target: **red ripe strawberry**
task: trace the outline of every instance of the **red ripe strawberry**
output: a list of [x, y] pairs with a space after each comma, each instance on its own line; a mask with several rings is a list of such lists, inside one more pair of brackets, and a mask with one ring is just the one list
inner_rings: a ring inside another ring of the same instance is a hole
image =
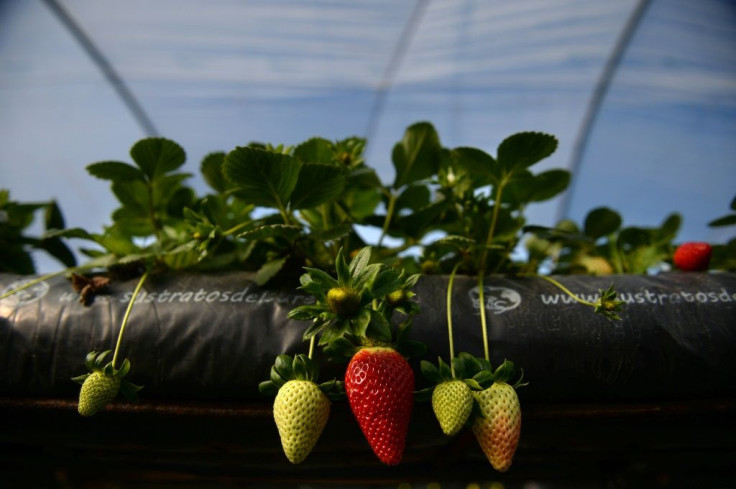
[[414, 400], [414, 374], [406, 359], [394, 349], [386, 347], [369, 347], [359, 350], [352, 358], [345, 373], [345, 390], [352, 410], [371, 448], [382, 462], [388, 465], [397, 465], [402, 457]]
[[676, 267], [681, 270], [688, 271], [702, 271], [708, 268], [712, 252], [712, 248], [708, 243], [702, 242], [686, 242], [679, 246], [674, 253], [673, 260]]

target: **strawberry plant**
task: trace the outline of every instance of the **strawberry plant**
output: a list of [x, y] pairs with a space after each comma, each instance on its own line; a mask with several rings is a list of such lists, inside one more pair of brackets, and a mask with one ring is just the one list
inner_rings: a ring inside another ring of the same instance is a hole
[[[317, 304], [299, 306], [290, 311], [289, 318], [301, 320], [311, 320], [312, 324], [304, 331], [304, 339], [313, 342], [319, 336], [319, 344], [332, 359], [350, 359], [344, 375], [344, 388], [352, 411], [369, 445], [379, 459], [387, 465], [397, 465], [402, 458], [414, 401], [414, 374], [404, 355], [422, 355], [424, 345], [408, 338], [412, 316], [418, 312], [417, 305], [409, 302], [412, 296], [411, 288], [419, 276], [405, 277], [404, 271], [378, 263], [371, 263], [372, 251], [368, 246], [358, 251], [348, 264], [341, 248], [335, 261], [336, 278], [316, 268], [307, 268], [301, 279], [301, 288], [315, 297]], [[397, 316], [406, 318], [396, 324], [391, 323]]]

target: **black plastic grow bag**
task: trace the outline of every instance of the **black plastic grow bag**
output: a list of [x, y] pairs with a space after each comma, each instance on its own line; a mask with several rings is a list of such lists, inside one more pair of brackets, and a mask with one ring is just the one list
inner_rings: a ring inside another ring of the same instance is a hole
[[[575, 302], [551, 284], [539, 278], [489, 277], [484, 284], [492, 362], [495, 366], [507, 358], [523, 369], [529, 386], [520, 392], [522, 400], [585, 402], [631, 401], [731, 397], [736, 393], [736, 275], [725, 273], [675, 273], [652, 276], [557, 277], [568, 288], [589, 301], [612, 283], [627, 304], [621, 321], [611, 322]], [[307, 344], [300, 339], [308, 323], [287, 319], [288, 310], [313, 299], [292, 288], [258, 288], [248, 273], [236, 272], [216, 275], [174, 274], [152, 277], [146, 284], [134, 309], [123, 340], [122, 355], [132, 362], [129, 380], [146, 386], [141, 395], [148, 399], [227, 401], [261, 399], [256, 385], [267, 377], [276, 354], [306, 352]], [[0, 301], [0, 366], [5, 374], [0, 379], [0, 396], [75, 398], [79, 387], [69, 379], [84, 372], [83, 360], [89, 351], [113, 349], [125, 308], [135, 286], [135, 280], [110, 284], [108, 294], [98, 295], [90, 306], [82, 305], [66, 279], [57, 278]], [[415, 288], [422, 313], [415, 317], [411, 336], [428, 344], [425, 359], [448, 358], [445, 298], [448, 277], [424, 276]], [[453, 310], [456, 352], [466, 351], [479, 356], [483, 354], [476, 279], [459, 276], [454, 283]], [[0, 275], [0, 289], [8, 290], [27, 278]], [[342, 366], [322, 362], [323, 378], [342, 375]], [[417, 371], [417, 388], [427, 384], [418, 372], [418, 359], [411, 359]]]

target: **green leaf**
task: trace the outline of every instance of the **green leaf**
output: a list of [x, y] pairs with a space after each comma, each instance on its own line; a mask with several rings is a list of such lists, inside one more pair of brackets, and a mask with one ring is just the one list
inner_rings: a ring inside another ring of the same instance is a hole
[[256, 205], [281, 209], [285, 209], [291, 194], [297, 183], [302, 163], [297, 159], [287, 155], [250, 147], [239, 147], [226, 155], [223, 168], [225, 177], [239, 187], [238, 196], [246, 202]]
[[145, 174], [139, 169], [129, 164], [115, 161], [105, 161], [91, 164], [86, 167], [87, 171], [93, 176], [100, 179], [114, 181], [138, 180], [145, 181]]
[[268, 238], [276, 237], [283, 238], [291, 242], [301, 235], [302, 231], [301, 226], [278, 224], [268, 224], [245, 232], [238, 235], [238, 238], [249, 240], [262, 240]]
[[345, 186], [346, 180], [346, 171], [333, 165], [315, 164], [309, 164], [302, 165], [297, 182], [290, 196], [290, 207], [295, 210], [315, 207], [321, 204], [335, 200], [342, 192]]
[[181, 184], [185, 180], [191, 177], [191, 174], [183, 173], [176, 173], [178, 174], [162, 175], [156, 178], [152, 185], [153, 189], [153, 202], [156, 207], [160, 207], [167, 204], [168, 201], [172, 200], [175, 194], [183, 188]]
[[53, 239], [47, 239], [40, 241], [37, 247], [45, 251], [58, 260], [68, 268], [76, 266], [77, 262], [74, 254], [58, 237]]
[[293, 152], [293, 156], [306, 163], [317, 163], [328, 164], [332, 163], [333, 157], [333, 146], [331, 142], [322, 138], [316, 137], [308, 140], [298, 145]]
[[42, 235], [42, 239], [48, 239], [60, 237], [67, 238], [75, 238], [88, 240], [93, 241], [97, 241], [97, 236], [92, 234], [85, 230], [81, 228], [71, 228], [67, 229], [51, 229], [47, 231]]
[[230, 184], [226, 179], [223, 173], [223, 166], [225, 158], [225, 152], [214, 152], [205, 156], [201, 163], [200, 170], [206, 183], [213, 189], [219, 193], [224, 193], [230, 188]]
[[708, 227], [724, 227], [729, 226], [736, 225], [736, 214], [730, 214], [732, 215], [727, 215], [713, 220], [708, 223]]
[[672, 213], [665, 219], [662, 225], [658, 230], [659, 240], [665, 242], [670, 242], [675, 239], [677, 235], [680, 228], [682, 222], [682, 218], [680, 214], [676, 213]]
[[134, 161], [143, 172], [152, 180], [159, 176], [172, 171], [180, 167], [185, 163], [186, 155], [183, 149], [175, 142], [168, 139], [156, 137], [158, 138], [147, 138], [139, 141], [130, 149], [130, 154]]
[[336, 241], [350, 234], [353, 230], [352, 225], [345, 223], [347, 224], [341, 224], [329, 229], [319, 230], [314, 230], [308, 234], [309, 239], [319, 242], [323, 242]]
[[395, 268], [383, 268], [377, 275], [373, 283], [371, 291], [370, 290], [372, 296], [377, 298], [384, 297], [394, 291], [400, 289], [403, 285], [400, 279], [401, 277], [401, 271]]
[[147, 216], [149, 203], [148, 194], [148, 186], [144, 182], [137, 180], [131, 180], [127, 181], [114, 181], [111, 187], [114, 194], [123, 205], [129, 208], [138, 210], [142, 216]]
[[506, 202], [511, 202], [516, 205], [522, 205], [533, 202], [540, 202], [553, 198], [562, 192], [568, 187], [571, 175], [569, 171], [560, 169], [553, 169], [534, 175], [530, 173], [513, 179], [505, 188], [503, 195]]
[[484, 185], [487, 181], [496, 185], [504, 178], [503, 170], [497, 161], [489, 154], [477, 148], [467, 147], [458, 147], [451, 151], [452, 164], [474, 177], [481, 177], [481, 180], [477, 182], [476, 186]]
[[403, 139], [395, 145], [392, 154], [392, 160], [396, 174], [393, 187], [397, 189], [405, 185], [430, 177], [436, 173], [439, 167], [441, 146], [438, 135], [433, 126], [427, 122], [420, 122], [407, 127]]
[[288, 255], [267, 262], [261, 266], [257, 272], [256, 271], [255, 282], [259, 285], [263, 285], [273, 278], [283, 267], [289, 257]]
[[44, 221], [44, 227], [46, 230], [53, 229], [62, 229], [65, 227], [65, 223], [63, 215], [59, 206], [56, 201], [51, 201], [46, 208], [45, 212]]
[[622, 223], [622, 219], [618, 213], [606, 207], [600, 207], [590, 211], [585, 219], [584, 226], [584, 234], [594, 240], [614, 233], [619, 230]]
[[303, 335], [303, 340], [309, 340], [318, 334], [319, 334], [326, 330], [332, 323], [332, 321], [325, 321], [318, 318], [306, 329]]
[[431, 201], [431, 193], [429, 188], [425, 185], [409, 185], [400, 193], [396, 201], [395, 206], [396, 210], [404, 209], [407, 208], [415, 211], [423, 208], [429, 205]]
[[543, 133], [535, 132], [520, 132], [505, 139], [499, 146], [497, 152], [497, 158], [498, 162], [508, 175], [516, 171], [525, 169], [551, 155], [556, 150], [558, 142], [555, 136]]

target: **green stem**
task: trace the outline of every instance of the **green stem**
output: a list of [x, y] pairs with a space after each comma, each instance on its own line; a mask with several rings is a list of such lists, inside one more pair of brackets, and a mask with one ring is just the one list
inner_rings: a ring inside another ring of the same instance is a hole
[[554, 285], [560, 289], [569, 296], [576, 301], [587, 306], [596, 307], [596, 304], [587, 301], [582, 299], [572, 292], [558, 281], [551, 277], [543, 275], [536, 275], [539, 277], [549, 282]]
[[138, 283], [128, 304], [122, 323], [113, 356], [112, 363], [113, 369], [115, 367], [125, 329], [133, 307], [135, 301], [144, 283], [148, 276], [148, 270], [141, 277]]
[[31, 287], [37, 284], [66, 273], [70, 273], [86, 268], [82, 266], [74, 267], [51, 273], [41, 276], [31, 280], [16, 288], [11, 290], [0, 296], [0, 300], [4, 299], [21, 291]]
[[484, 286], [484, 278], [483, 274], [479, 274], [478, 279], [480, 310], [481, 321], [482, 335], [484, 347], [484, 356], [486, 361], [490, 362], [489, 345], [487, 329], [487, 325], [485, 309]]
[[456, 378], [454, 366], [454, 348], [453, 331], [451, 307], [452, 299], [452, 290], [455, 276], [459, 267], [462, 262], [458, 262], [454, 267], [450, 275], [448, 284], [447, 295], [447, 325], [449, 340], [450, 364], [452, 379]]
[[222, 232], [223, 237], [224, 236], [228, 236], [251, 224], [253, 222], [251, 221], [245, 221], [227, 230]]
[[315, 336], [312, 336], [312, 337], [310, 340], [308, 355], [308, 358], [311, 360], [313, 356], [314, 347], [315, 343]]
[[486, 245], [483, 251], [478, 272], [481, 275], [485, 275], [486, 271], [486, 265], [488, 250], [492, 241], [499, 216], [502, 194], [505, 184], [505, 180], [500, 182], [497, 189], [497, 193], [495, 201], [489, 230], [485, 244]]
[[389, 192], [389, 198], [387, 207], [387, 211], [383, 226], [382, 231], [378, 241], [377, 246], [380, 247], [384, 239], [387, 234], [395, 209], [396, 199], [397, 201], [397, 195], [393, 192]]

